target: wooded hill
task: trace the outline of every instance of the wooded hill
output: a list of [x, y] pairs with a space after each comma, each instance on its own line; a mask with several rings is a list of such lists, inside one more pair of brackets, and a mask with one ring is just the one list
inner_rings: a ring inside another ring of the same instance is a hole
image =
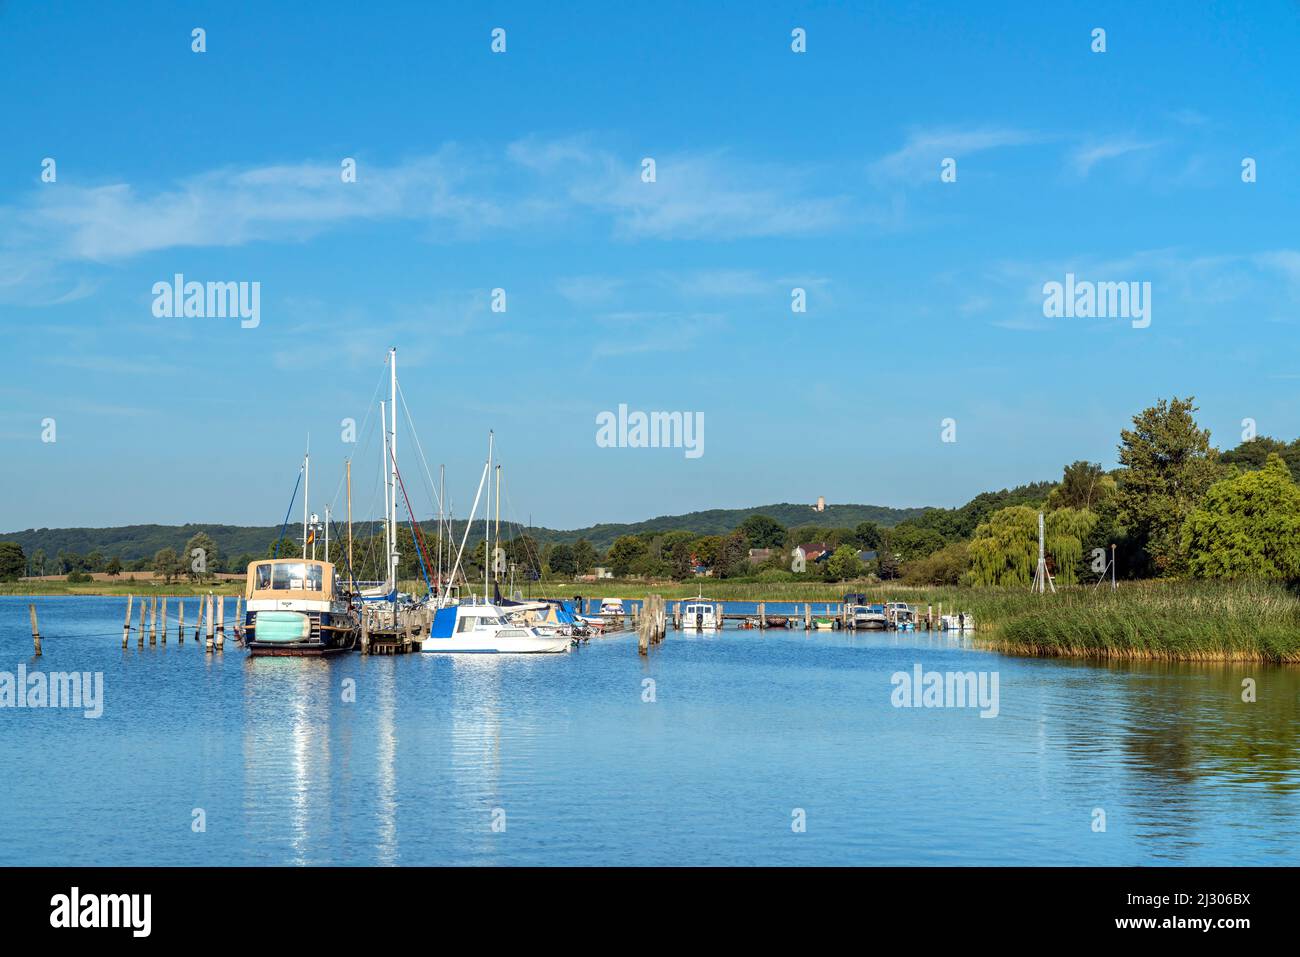
[[[224, 556], [252, 555], [261, 557], [280, 534], [280, 526], [246, 526], [192, 523], [176, 526], [150, 524], [103, 528], [39, 528], [0, 534], [0, 539], [18, 542], [28, 557], [40, 549], [52, 560], [60, 551], [85, 555], [98, 551], [106, 558], [115, 556], [126, 562], [152, 558], [161, 549], [170, 548], [181, 551], [192, 536], [201, 532], [210, 535]], [[574, 543], [584, 538], [603, 552], [620, 536], [674, 530], [688, 531], [698, 535], [721, 535], [730, 532], [752, 514], [764, 514], [789, 527], [813, 525], [851, 528], [866, 520], [888, 528], [921, 515], [926, 508], [895, 508], [871, 505], [829, 505], [821, 513], [806, 504], [781, 503], [745, 509], [715, 509], [671, 516], [662, 516], [636, 523], [605, 523], [568, 531], [535, 526], [527, 531], [539, 543]], [[482, 520], [476, 522], [468, 540], [471, 547], [482, 539]], [[301, 524], [290, 523], [286, 534], [291, 541], [300, 540]], [[463, 520], [453, 522], [453, 538], [458, 541], [466, 526]], [[355, 523], [358, 536], [369, 531], [372, 523]], [[518, 534], [521, 529], [512, 523], [508, 535]], [[426, 520], [423, 524], [426, 529], [433, 527]]]

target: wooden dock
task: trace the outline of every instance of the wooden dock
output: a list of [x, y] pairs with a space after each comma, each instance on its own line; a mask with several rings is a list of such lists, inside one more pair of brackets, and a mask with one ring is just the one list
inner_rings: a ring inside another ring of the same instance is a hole
[[[765, 630], [769, 628], [815, 630], [816, 619], [831, 619], [835, 630], [856, 630], [852, 614], [852, 605], [842, 602], [779, 602], [794, 609], [786, 612], [768, 612], [768, 601], [747, 601], [732, 604], [756, 605], [756, 611], [726, 611], [727, 601], [715, 602], [715, 616], [719, 622], [737, 622], [743, 627]], [[695, 599], [685, 599], [665, 603], [661, 596], [652, 595], [643, 600], [628, 600], [629, 609], [627, 619], [633, 628], [639, 631], [645, 615], [660, 613], [654, 605], [655, 600], [665, 607], [663, 612], [674, 629], [681, 629], [682, 606]], [[928, 604], [924, 610], [916, 608], [910, 631], [939, 631], [944, 608], [941, 602], [937, 607]], [[594, 613], [599, 611], [599, 599], [583, 601], [583, 607], [594, 610], [580, 613]], [[891, 619], [886, 628], [862, 629], [867, 631], [900, 630], [899, 624]]]

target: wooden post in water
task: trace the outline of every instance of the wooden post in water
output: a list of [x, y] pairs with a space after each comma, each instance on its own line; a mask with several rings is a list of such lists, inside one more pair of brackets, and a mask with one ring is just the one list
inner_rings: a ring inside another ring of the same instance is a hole
[[765, 630], [767, 626], [766, 607], [766, 602], [759, 602], [758, 606], [759, 628]]
[[137, 634], [137, 645], [138, 649], [143, 649], [145, 641], [145, 631], [146, 607], [147, 603], [143, 595], [140, 609], [139, 622]]
[[363, 606], [361, 610], [361, 652], [364, 656], [369, 654], [370, 636], [370, 617], [369, 610]]
[[804, 602], [804, 627], [806, 631], [811, 630], [812, 626], [811, 606], [811, 602]]
[[216, 650], [223, 650], [225, 633], [224, 628], [224, 596], [214, 596], [214, 600], [216, 604]]
[[929, 631], [933, 630], [933, 604], [927, 604], [926, 623], [926, 630]]
[[183, 598], [178, 596], [178, 614], [179, 618], [178, 625], [178, 645], [183, 645], [185, 628], [185, 618], [184, 620], [185, 608]]
[[167, 607], [168, 599], [165, 595], [162, 599], [160, 614], [160, 640], [162, 645], [166, 645], [167, 641]]
[[157, 596], [151, 596], [149, 611], [149, 644], [153, 647], [157, 642], [156, 620], [157, 610]]
[[242, 642], [243, 636], [244, 617], [242, 611], [242, 595], [237, 595], [236, 605], [234, 619], [234, 628], [237, 636]]
[[131, 618], [133, 599], [133, 595], [128, 595], [128, 600], [124, 622], [123, 631], [122, 646], [125, 650], [127, 646], [131, 622]]
[[215, 633], [214, 624], [214, 616], [213, 597], [210, 591], [206, 598], [206, 629], [205, 652], [210, 653], [214, 652], [214, 637]]
[[34, 657], [42, 657], [41, 637], [39, 631], [37, 615], [34, 603], [29, 605], [29, 612], [32, 634], [34, 645]]
[[673, 604], [672, 619], [674, 629], [680, 629], [681, 625], [681, 613], [683, 602], [679, 601]]
[[197, 599], [197, 607], [194, 638], [195, 643], [198, 644], [201, 636], [204, 617], [204, 601], [203, 596], [199, 595]]

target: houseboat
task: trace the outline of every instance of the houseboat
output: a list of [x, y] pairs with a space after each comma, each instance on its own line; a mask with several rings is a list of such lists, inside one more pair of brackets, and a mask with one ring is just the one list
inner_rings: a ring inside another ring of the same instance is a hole
[[247, 609], [243, 623], [243, 636], [252, 656], [325, 656], [349, 651], [357, 645], [360, 628], [359, 616], [352, 604], [350, 595], [342, 590], [332, 562], [285, 558], [260, 560], [248, 564], [245, 596]]

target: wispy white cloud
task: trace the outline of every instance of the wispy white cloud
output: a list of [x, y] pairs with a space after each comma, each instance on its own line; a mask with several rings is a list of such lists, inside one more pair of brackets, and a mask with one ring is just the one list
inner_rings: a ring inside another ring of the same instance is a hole
[[589, 137], [553, 141], [528, 138], [513, 143], [507, 152], [513, 161], [561, 187], [572, 205], [610, 217], [617, 235], [626, 239], [702, 239], [723, 240], [808, 234], [827, 231], [844, 224], [850, 217], [850, 201], [845, 197], [818, 193], [813, 170], [759, 162], [725, 151], [703, 152], [666, 152], [655, 156], [655, 182], [643, 182], [641, 157], [624, 157], [592, 145]]
[[[590, 138], [550, 139], [528, 138], [497, 151], [450, 144], [434, 153], [389, 165], [359, 161], [356, 182], [343, 182], [337, 162], [306, 162], [242, 169], [220, 168], [158, 186], [126, 183], [39, 186], [23, 200], [0, 208], [0, 298], [35, 305], [70, 301], [93, 292], [93, 275], [68, 276], [68, 264], [113, 264], [156, 251], [192, 247], [234, 247], [256, 242], [305, 242], [331, 229], [363, 221], [405, 221], [424, 226], [425, 239], [450, 241], [506, 232], [538, 234], [577, 222], [625, 241], [656, 239], [728, 240], [803, 235], [832, 230], [851, 219], [847, 198], [825, 194], [811, 171], [775, 164], [761, 164], [723, 151], [707, 153], [666, 152], [657, 158], [657, 182], [642, 183], [640, 159], [593, 145]], [[597, 290], [572, 285], [567, 292], [577, 297]]]
[[1079, 176], [1086, 177], [1096, 164], [1128, 155], [1149, 150], [1160, 144], [1153, 141], [1142, 141], [1130, 138], [1118, 138], [1097, 142], [1092, 142], [1074, 149], [1069, 156], [1069, 167]]
[[989, 150], [1035, 143], [1044, 140], [1043, 134], [1013, 128], [981, 127], [966, 129], [945, 128], [913, 131], [902, 147], [872, 163], [869, 171], [878, 180], [918, 181], [937, 180], [942, 160], [949, 157], [958, 159]]

